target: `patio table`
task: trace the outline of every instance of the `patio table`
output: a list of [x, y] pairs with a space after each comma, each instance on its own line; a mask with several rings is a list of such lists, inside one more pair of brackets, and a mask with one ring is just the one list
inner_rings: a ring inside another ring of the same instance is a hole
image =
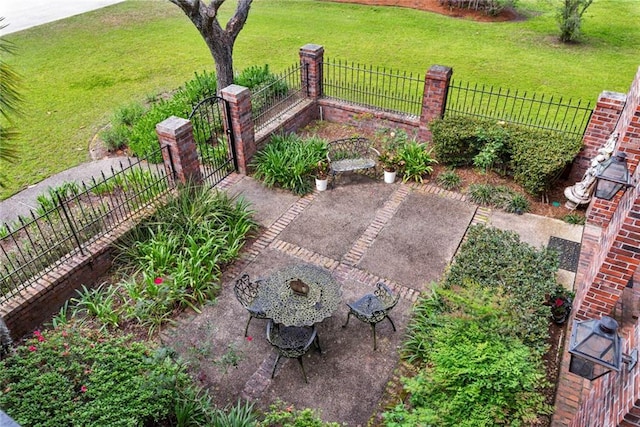
[[307, 264], [297, 264], [276, 271], [265, 279], [258, 292], [266, 315], [275, 322], [287, 326], [310, 326], [330, 316], [340, 306], [342, 292], [340, 284], [332, 275], [330, 271], [319, 267]]

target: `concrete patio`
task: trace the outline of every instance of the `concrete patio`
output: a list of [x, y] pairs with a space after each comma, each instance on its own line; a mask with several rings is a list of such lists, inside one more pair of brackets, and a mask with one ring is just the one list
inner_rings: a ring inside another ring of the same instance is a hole
[[[551, 236], [581, 242], [582, 227], [531, 215], [520, 217], [477, 207], [460, 194], [446, 191], [430, 185], [384, 184], [361, 175], [341, 176], [334, 190], [299, 197], [283, 191], [264, 188], [262, 184], [246, 176], [232, 175], [222, 183], [221, 188], [250, 202], [262, 229], [257, 239], [248, 245], [241, 258], [224, 273], [222, 290], [216, 303], [203, 308], [201, 312], [183, 316], [175, 327], [163, 331], [162, 340], [190, 362], [203, 387], [207, 387], [218, 405], [234, 404], [239, 398], [251, 400], [262, 410], [279, 399], [298, 408], [315, 408], [324, 420], [345, 423], [350, 426], [364, 426], [379, 410], [379, 403], [398, 365], [401, 347], [413, 304], [421, 294], [429, 291], [430, 284], [439, 280], [458, 248], [470, 223], [485, 223], [519, 232], [526, 242], [534, 238], [543, 246]], [[374, 352], [370, 327], [354, 318], [343, 328], [349, 308], [342, 304], [331, 317], [317, 325], [323, 354], [311, 349], [303, 359], [309, 381], [306, 385], [296, 360], [281, 359], [273, 379], [269, 377], [276, 356], [265, 336], [265, 320], [253, 319], [249, 331], [250, 339], [245, 339], [242, 332], [249, 315], [236, 299], [233, 290], [233, 283], [242, 273], [248, 273], [252, 279], [266, 276], [275, 270], [296, 263], [309, 263], [329, 269], [341, 284], [343, 303], [353, 301], [372, 290], [378, 281], [383, 281], [402, 297], [390, 314], [398, 330], [394, 333], [389, 322], [384, 321], [377, 326], [378, 349]]]

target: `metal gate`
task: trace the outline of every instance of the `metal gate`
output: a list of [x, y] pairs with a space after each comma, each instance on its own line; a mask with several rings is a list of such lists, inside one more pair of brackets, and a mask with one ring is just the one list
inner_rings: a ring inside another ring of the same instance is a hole
[[188, 118], [192, 122], [195, 142], [197, 146], [199, 159], [203, 176], [203, 181], [213, 187], [237, 169], [234, 143], [230, 124], [228, 120], [229, 114], [227, 103], [223, 98], [216, 96], [210, 96], [199, 102], [193, 109]]

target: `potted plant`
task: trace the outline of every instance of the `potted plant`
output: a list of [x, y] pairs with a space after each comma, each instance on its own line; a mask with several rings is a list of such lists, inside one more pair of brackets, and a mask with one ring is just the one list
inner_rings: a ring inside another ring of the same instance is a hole
[[315, 177], [316, 189], [319, 191], [325, 191], [327, 188], [328, 182], [329, 168], [329, 163], [325, 160], [320, 160], [316, 165]]
[[547, 304], [550, 306], [551, 310], [552, 319], [556, 324], [561, 325], [567, 321], [570, 315], [572, 307], [573, 297], [572, 292], [559, 288], [548, 300]]
[[394, 183], [396, 178], [397, 171], [400, 164], [400, 162], [396, 154], [391, 151], [384, 151], [380, 154], [378, 159], [383, 169], [384, 173], [384, 183]]

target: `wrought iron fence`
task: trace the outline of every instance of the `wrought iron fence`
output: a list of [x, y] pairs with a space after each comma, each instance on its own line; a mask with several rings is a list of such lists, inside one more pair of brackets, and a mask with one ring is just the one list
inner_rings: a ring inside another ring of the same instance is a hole
[[103, 172], [98, 180], [94, 177], [90, 183], [67, 183], [37, 198], [41, 207], [32, 211], [29, 217], [21, 217], [12, 224], [4, 224], [0, 230], [0, 304], [20, 293], [27, 287], [75, 255], [88, 255], [89, 245], [114, 230], [126, 221], [137, 217], [142, 212], [152, 206], [172, 187], [173, 180], [165, 173], [164, 164], [155, 164], [142, 160], [129, 160], [117, 170], [113, 169], [108, 177]]
[[424, 76], [416, 74], [398, 71], [381, 67], [366, 66], [355, 63], [349, 63], [340, 61], [326, 60], [323, 64], [323, 96], [343, 100], [354, 104], [377, 108], [385, 111], [396, 112], [418, 117], [421, 113], [424, 87]]
[[532, 95], [490, 86], [457, 82], [452, 80], [449, 86], [446, 107], [445, 116], [463, 115], [501, 120], [530, 127], [563, 132], [567, 134], [582, 137], [591, 116], [593, 107], [590, 102], [575, 101], [568, 99]]
[[304, 101], [306, 94], [302, 93], [302, 73], [307, 71], [298, 64], [290, 67], [280, 74], [276, 76], [275, 80], [269, 83], [253, 89], [251, 94], [252, 110], [252, 117], [254, 124], [254, 131], [256, 132], [281, 118], [282, 114], [292, 109], [299, 104]]

